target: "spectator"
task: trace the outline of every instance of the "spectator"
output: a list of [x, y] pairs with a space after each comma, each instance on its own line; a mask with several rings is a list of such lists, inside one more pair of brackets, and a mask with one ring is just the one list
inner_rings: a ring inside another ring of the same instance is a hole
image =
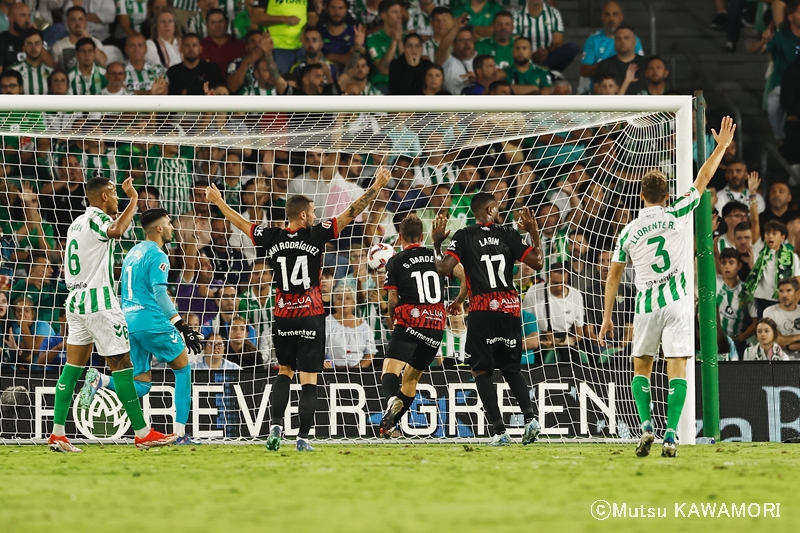
[[268, 27], [274, 43], [274, 56], [277, 67], [279, 73], [285, 73], [296, 63], [302, 59], [301, 36], [303, 29], [306, 25], [308, 17], [308, 6], [306, 2], [298, 2], [294, 3], [284, 2], [280, 4], [266, 0], [255, 0], [252, 6], [248, 6], [251, 22], [262, 27]]
[[[437, 185], [444, 184], [450, 186], [456, 182], [459, 171], [458, 167], [452, 163], [452, 156], [448, 157], [447, 151], [441, 150], [429, 151], [424, 163], [415, 173], [414, 180], [411, 187], [422, 187], [425, 196], [430, 196]], [[429, 139], [430, 144], [435, 146], [441, 144], [441, 135], [432, 135]], [[436, 142], [438, 136], [439, 143]]]
[[23, 95], [23, 82], [21, 74], [17, 71], [9, 68], [0, 75], [0, 92], [4, 95]]
[[484, 94], [490, 85], [495, 81], [498, 70], [494, 60], [491, 56], [485, 55], [477, 55], [473, 61], [473, 65], [475, 81], [470, 85], [462, 89], [461, 94], [468, 95], [477, 95]]
[[791, 360], [800, 359], [800, 309], [798, 308], [797, 297], [800, 292], [800, 285], [796, 278], [790, 277], [781, 280], [778, 285], [779, 299], [778, 303], [766, 308], [763, 312], [763, 318], [770, 318], [777, 326], [777, 337], [774, 341], [781, 346], [784, 354]]
[[787, 236], [787, 229], [783, 223], [776, 221], [770, 221], [764, 225], [764, 241], [766, 245], [759, 254], [745, 282], [746, 300], [754, 296], [759, 317], [763, 316], [764, 309], [773, 304], [779, 299], [779, 282], [786, 278], [800, 276], [800, 260], [794, 252], [792, 247], [784, 242]]
[[719, 238], [718, 247], [720, 251], [727, 248], [736, 248], [735, 232], [741, 222], [747, 222], [748, 216], [748, 209], [746, 205], [734, 200], [733, 202], [728, 202], [722, 210], [722, 217], [727, 227], [727, 232]]
[[0, 32], [6, 32], [9, 28], [9, 15], [10, 7], [14, 5], [15, 0], [4, 0], [0, 2]]
[[504, 80], [500, 80], [498, 81], [493, 81], [489, 86], [487, 90], [484, 94], [489, 95], [514, 95], [510, 83]]
[[787, 221], [786, 224], [788, 232], [787, 240], [793, 246], [795, 250], [800, 250], [800, 211], [793, 211], [786, 217]]
[[[24, 37], [27, 31], [34, 28], [31, 22], [30, 9], [25, 3], [20, 2], [10, 5], [8, 14], [9, 26], [7, 30], [0, 33], [0, 73], [4, 69], [8, 68], [25, 60], [24, 41]], [[49, 67], [54, 67], [55, 63], [53, 58], [45, 48], [42, 52], [42, 62]]]
[[473, 61], [476, 56], [474, 44], [474, 39], [471, 30], [463, 26], [463, 22], [460, 18], [457, 22], [443, 39], [436, 53], [434, 62], [442, 66], [444, 73], [444, 88], [451, 94], [460, 94], [463, 89], [469, 85], [469, 78], [473, 71]]
[[766, 205], [764, 199], [759, 193], [755, 192], [751, 194], [748, 184], [748, 170], [746, 164], [740, 159], [729, 162], [725, 173], [725, 177], [727, 184], [723, 189], [717, 192], [717, 199], [716, 208], [718, 212], [722, 212], [724, 205], [729, 202], [736, 201], [745, 204], [755, 199], [757, 203], [758, 213], [764, 212]]
[[198, 10], [193, 13], [189, 18], [186, 26], [187, 30], [187, 33], [195, 33], [202, 39], [208, 36], [207, 17], [210, 11], [219, 8], [219, 0], [197, 0], [197, 6]]
[[455, 23], [449, 8], [444, 6], [439, 6], [434, 8], [431, 14], [431, 20], [432, 36], [423, 42], [423, 56], [428, 58], [429, 60], [434, 61], [439, 45], [444, 38]]
[[[261, 354], [264, 362], [269, 363], [274, 360], [274, 348], [272, 340], [273, 313], [275, 306], [275, 297], [272, 288], [273, 275], [265, 257], [256, 257], [253, 261], [253, 268], [249, 278], [249, 288], [239, 294], [239, 312], [247, 317], [248, 323], [252, 325], [256, 331], [258, 341], [256, 347]], [[325, 295], [323, 291], [323, 300]]]
[[63, 319], [62, 313], [69, 291], [64, 283], [53, 278], [53, 270], [47, 256], [43, 251], [32, 252], [27, 278], [18, 280], [12, 287], [10, 297], [13, 302], [22, 297], [29, 299], [32, 303], [36, 319], [44, 321], [51, 325], [57, 332], [62, 330], [61, 323]]
[[56, 160], [56, 171], [51, 182], [43, 184], [39, 190], [39, 196], [46, 219], [55, 225], [56, 233], [60, 239], [65, 239], [68, 227], [73, 221], [85, 211], [84, 171], [79, 161], [73, 154], [62, 154]]
[[532, 55], [532, 50], [530, 41], [525, 37], [518, 37], [513, 44], [513, 59], [512, 64], [505, 69], [507, 81], [513, 85], [514, 94], [550, 94], [552, 85], [549, 73], [531, 61]]
[[573, 90], [571, 84], [566, 80], [558, 79], [553, 81], [553, 85], [551, 91], [551, 95], [573, 95]]
[[372, 358], [377, 352], [374, 337], [374, 333], [366, 321], [356, 316], [356, 295], [353, 289], [345, 286], [334, 290], [332, 312], [325, 320], [326, 329], [325, 368], [369, 368], [372, 364]]
[[789, 206], [792, 201], [792, 194], [790, 188], [785, 182], [775, 181], [770, 186], [768, 196], [768, 204], [765, 209], [759, 216], [760, 222], [762, 226], [768, 221], [773, 220], [778, 220], [788, 225], [789, 219], [794, 214], [789, 210]]
[[403, 11], [403, 4], [401, 0], [382, 0], [379, 6], [379, 10], [381, 21], [381, 30], [368, 36], [366, 40], [366, 46], [375, 67], [369, 81], [380, 91], [385, 94], [389, 92], [389, 69], [391, 63], [399, 54], [403, 54], [403, 44], [404, 36], [402, 15]]
[[[757, 309], [752, 300], [745, 303], [741, 297], [744, 285], [741, 283], [739, 275], [742, 265], [740, 254], [735, 249], [729, 248], [717, 253], [717, 285], [716, 297], [720, 327], [724, 332], [737, 346], [737, 352], [742, 351], [746, 342], [756, 331]], [[749, 326], [745, 327], [746, 321], [750, 322]]]
[[[159, 63], [151, 63], [145, 60], [147, 49], [146, 39], [140, 34], [133, 34], [127, 38], [125, 49], [128, 59], [125, 66], [126, 76], [126, 88], [136, 94], [155, 94], [162, 95], [168, 93], [168, 84], [166, 80], [167, 70]], [[139, 3], [133, 0], [134, 3]]]
[[459, 17], [465, 13], [467, 25], [471, 25], [476, 36], [484, 38], [492, 36], [494, 28], [493, 23], [497, 14], [504, 9], [498, 3], [493, 0], [465, 0], [457, 6], [453, 8], [453, 17]]
[[[30, 187], [27, 183], [23, 183], [21, 192], [15, 200], [21, 204], [19, 209], [12, 203], [9, 210], [11, 221], [11, 229], [14, 235], [15, 244], [18, 249], [17, 257], [18, 261], [27, 256], [27, 250], [41, 250], [47, 252], [58, 250], [55, 240], [55, 230], [52, 224], [43, 219], [39, 209], [40, 201], [39, 197]], [[16, 299], [12, 293], [12, 300]]]
[[[647, 60], [643, 57], [636, 54], [636, 36], [632, 28], [626, 25], [620, 25], [614, 33], [614, 55], [597, 63], [593, 79], [595, 83], [600, 82], [606, 75], [611, 74], [620, 88], [624, 82], [628, 72], [634, 64], [640, 72], [645, 72], [647, 65]], [[633, 95], [638, 94], [648, 87], [644, 77], [629, 82], [625, 94]]]
[[199, 38], [192, 34], [188, 34], [182, 39], [181, 48], [184, 57], [183, 61], [169, 68], [167, 74], [169, 81], [169, 95], [203, 95], [216, 87], [224, 84], [218, 65], [201, 59], [202, 48]]
[[561, 225], [561, 212], [555, 204], [551, 203], [541, 203], [536, 211], [536, 220], [540, 230], [540, 239], [544, 261], [544, 267], [541, 271], [537, 273], [537, 277], [542, 278], [546, 272], [550, 271], [550, 265], [555, 264], [562, 263], [569, 260], [568, 249], [568, 237], [569, 225]]
[[[124, 0], [117, 3], [117, 28], [114, 36], [117, 41], [127, 43], [127, 40], [134, 36], [142, 34], [143, 26], [148, 17], [147, 8], [147, 0]], [[145, 40], [147, 38], [142, 35]]]
[[243, 173], [242, 160], [242, 152], [234, 150], [227, 150], [223, 158], [223, 162], [220, 175], [215, 184], [223, 192], [226, 203], [238, 211], [241, 207], [241, 194], [243, 182], [242, 173]]
[[568, 248], [569, 262], [567, 265], [570, 275], [571, 285], [578, 290], [582, 294], [586, 294], [594, 280], [594, 270], [591, 266], [590, 257], [590, 248], [588, 236], [584, 234], [584, 230], [580, 228], [571, 228], [569, 232], [567, 244]]
[[758, 321], [756, 329], [756, 334], [757, 342], [745, 349], [742, 361], [786, 361], [790, 360], [787, 354], [786, 355], [777, 341], [780, 337], [778, 326], [773, 319], [765, 317]]
[[198, 358], [196, 362], [192, 363], [191, 368], [194, 370], [242, 370], [239, 365], [225, 358], [226, 350], [226, 341], [220, 334], [211, 334], [205, 338], [202, 358]]
[[365, 29], [350, 23], [346, 0], [328, 0], [325, 7], [324, 24], [320, 26], [323, 42], [322, 53], [341, 69], [348, 63], [356, 32], [360, 31], [365, 37]]
[[560, 12], [543, 0], [527, 0], [525, 6], [516, 14], [515, 23], [515, 33], [528, 38], [534, 47], [533, 61], [538, 64], [547, 67], [552, 71], [563, 71], [580, 52], [579, 47], [572, 42], [564, 43], [564, 26]]
[[247, 94], [249, 89], [255, 89], [258, 84], [255, 77], [255, 66], [257, 61], [264, 57], [264, 51], [261, 45], [262, 33], [256, 30], [247, 33], [244, 40], [245, 44], [245, 52], [244, 56], [236, 59], [227, 66], [227, 85], [229, 90], [234, 94], [238, 93]]
[[74, 68], [69, 71], [68, 75], [70, 86], [71, 94], [78, 95], [99, 95], [108, 84], [106, 76], [106, 69], [96, 64], [96, 46], [93, 40], [89, 38], [81, 38], [75, 45], [76, 56], [78, 61]]
[[444, 214], [447, 218], [446, 230], [452, 235], [457, 231], [465, 226], [465, 220], [461, 218], [453, 216], [452, 209], [452, 199], [449, 186], [443, 184], [435, 187], [429, 203], [426, 208], [417, 211], [417, 217], [422, 221], [424, 238], [423, 243], [424, 246], [432, 246], [433, 243], [431, 233], [433, 222], [438, 214]]
[[431, 25], [432, 21], [432, 15], [434, 10], [437, 6], [437, 0], [417, 0], [417, 2], [412, 2], [408, 9], [408, 20], [405, 28], [407, 33], [413, 33], [419, 36], [424, 41], [430, 39], [433, 34], [433, 30]]
[[395, 95], [418, 95], [423, 89], [427, 70], [432, 65], [431, 61], [422, 57], [422, 38], [415, 34], [407, 34], [403, 42], [403, 54], [392, 61], [390, 65], [389, 76], [389, 93]]
[[[216, 65], [224, 83], [227, 77], [228, 67], [233, 61], [244, 56], [247, 52], [245, 44], [228, 33], [229, 21], [228, 16], [220, 9], [212, 9], [207, 13], [208, 35], [200, 42], [201, 48], [200, 59]], [[212, 89], [218, 85], [211, 85]], [[184, 59], [187, 53], [184, 52]]]
[[15, 361], [17, 356], [16, 351], [16, 345], [13, 334], [10, 327], [11, 321], [9, 306], [8, 296], [6, 292], [0, 291], [0, 363], [9, 363]]
[[[211, 230], [212, 243], [204, 249], [204, 253], [211, 259], [214, 265], [214, 278], [237, 287], [242, 281], [248, 266], [241, 251], [231, 246], [229, 241], [230, 231], [227, 219], [221, 218], [213, 218], [211, 224]], [[221, 312], [225, 311], [221, 305]]]
[[421, 94], [426, 95], [450, 95], [451, 93], [443, 88], [444, 84], [444, 69], [436, 63], [429, 65], [425, 72], [425, 76], [423, 82], [423, 86]]
[[325, 85], [325, 72], [321, 65], [317, 64], [311, 64], [302, 69], [300, 76], [299, 87], [288, 87], [285, 94], [304, 95], [312, 95], [333, 94], [333, 85]]
[[[205, 321], [201, 329], [201, 333], [208, 339], [212, 334], [218, 334], [224, 339], [230, 339], [230, 329], [236, 316], [239, 303], [238, 300], [236, 286], [227, 284], [220, 289], [219, 306], [219, 313], [211, 319]], [[254, 346], [257, 342], [255, 329], [248, 324], [246, 328], [247, 332], [246, 337]]]
[[45, 58], [45, 63], [54, 67], [56, 63], [65, 71], [69, 72], [77, 65], [78, 61], [76, 54], [75, 46], [80, 39], [89, 38], [95, 43], [95, 59], [100, 66], [105, 66], [108, 60], [101, 41], [91, 36], [87, 29], [86, 11], [81, 6], [73, 6], [66, 11], [66, 21], [69, 32], [68, 36], [58, 41], [53, 45], [52, 54], [54, 64], [49, 64]]
[[219, 308], [217, 304], [219, 291], [223, 284], [221, 280], [214, 279], [214, 267], [211, 261], [206, 255], [199, 253], [195, 260], [196, 270], [185, 268], [181, 273], [176, 292], [176, 304], [180, 313], [190, 312], [197, 315], [202, 323], [212, 320], [217, 315]]
[[87, 22], [87, 31], [91, 37], [103, 42], [111, 37], [111, 25], [114, 23], [117, 16], [117, 2], [114, 0], [77, 0], [67, 0], [63, 7], [67, 10], [74, 5], [79, 5], [84, 8]]
[[226, 353], [228, 360], [244, 369], [253, 369], [258, 366], [262, 366], [259, 354], [257, 350], [256, 345], [247, 339], [248, 325], [247, 321], [242, 315], [236, 315], [233, 318], [229, 328], [229, 334]]
[[13, 345], [17, 347], [17, 361], [24, 363], [43, 365], [53, 362], [60, 352], [63, 346], [63, 338], [57, 335], [51, 326], [46, 322], [36, 319], [36, 311], [32, 301], [28, 298], [21, 297], [11, 301], [15, 307], [14, 313], [15, 321], [11, 327], [11, 335], [13, 339]]
[[[621, 283], [618, 294], [614, 301], [612, 314], [614, 326], [613, 334], [610, 339], [606, 339], [606, 347], [603, 351], [603, 356], [619, 354], [628, 355], [632, 346], [634, 311], [633, 304], [635, 292], [630, 283]], [[602, 324], [605, 305], [604, 298], [606, 291], [606, 283], [613, 253], [611, 250], [604, 249], [597, 252], [597, 277], [585, 293], [586, 321], [588, 336], [595, 344], [599, 341], [598, 333]]]
[[189, 192], [193, 185], [193, 171], [194, 151], [188, 147], [182, 147], [176, 144], [165, 144], [163, 145], [152, 145], [148, 152], [147, 161], [147, 183], [155, 187], [158, 191], [161, 207], [167, 210], [171, 217], [176, 217], [188, 211], [191, 207], [189, 200]]
[[318, 218], [322, 218], [323, 209], [330, 190], [330, 182], [333, 173], [331, 169], [323, 168], [322, 163], [323, 154], [321, 152], [307, 151], [305, 155], [304, 173], [301, 175], [289, 181], [288, 188], [289, 195], [303, 195], [309, 198], [314, 202], [316, 215]]
[[211, 214], [209, 204], [206, 200], [205, 189], [208, 185], [208, 181], [201, 179], [193, 183], [190, 194], [190, 208], [180, 216], [175, 219], [173, 223], [178, 236], [178, 240], [184, 248], [184, 252], [193, 257], [195, 250], [187, 250], [186, 247], [202, 248], [211, 244]]
[[[514, 22], [512, 12], [501, 10], [494, 14], [492, 23], [493, 33], [489, 36], [476, 42], [475, 48], [478, 55], [492, 55], [499, 69], [506, 69], [512, 66], [513, 62], [513, 50], [515, 42], [511, 39], [514, 29]], [[494, 4], [494, 0], [487, 0], [486, 5]], [[475, 29], [477, 34], [480, 34], [477, 27]]]
[[[182, 56], [186, 54], [186, 49], [181, 40], [182, 32], [176, 22], [174, 14], [170, 8], [162, 8], [155, 19], [156, 26], [146, 43], [147, 49], [145, 56], [145, 60], [151, 63], [160, 65], [167, 69], [181, 64]], [[192, 61], [197, 61], [201, 52], [199, 36], [193, 36], [197, 41], [197, 56]], [[182, 94], [172, 92], [172, 87], [169, 94]], [[202, 93], [189, 93], [193, 94], [204, 94]]]
[[323, 53], [323, 39], [321, 31], [317, 28], [308, 26], [303, 30], [302, 39], [302, 44], [305, 54], [303, 58], [291, 67], [291, 73], [297, 72], [308, 64], [318, 64], [322, 66], [324, 71], [326, 84], [336, 83], [338, 74], [336, 65], [326, 59]]
[[742, 262], [742, 267], [739, 273], [739, 279], [745, 281], [755, 263], [755, 259], [759, 256], [764, 244], [759, 235], [756, 232], [756, 243], [753, 242], [754, 233], [749, 222], [739, 222], [734, 229], [734, 240], [735, 248], [739, 255]]
[[[598, 63], [615, 55], [615, 41], [614, 37], [616, 30], [624, 21], [624, 14], [622, 8], [617, 2], [611, 1], [604, 5], [601, 14], [601, 21], [603, 28], [589, 36], [585, 42], [583, 52], [580, 69], [581, 77], [578, 90], [579, 94], [586, 94], [591, 92], [591, 79], [594, 75]], [[643, 49], [640, 40], [636, 37], [635, 54], [644, 55]]]
[[[644, 74], [647, 81], [647, 87], [639, 94], [646, 95], [662, 95], [666, 94], [666, 81], [669, 75], [665, 61], [659, 56], [651, 56], [647, 61], [647, 66]], [[631, 82], [639, 81], [631, 78]], [[638, 68], [637, 66], [634, 73]]]
[[41, 32], [36, 29], [28, 29], [23, 38], [23, 48], [25, 59], [16, 64], [9, 67], [21, 73], [23, 81], [23, 90], [24, 94], [33, 95], [42, 95], [48, 93], [47, 79], [54, 70], [44, 63], [44, 45]]

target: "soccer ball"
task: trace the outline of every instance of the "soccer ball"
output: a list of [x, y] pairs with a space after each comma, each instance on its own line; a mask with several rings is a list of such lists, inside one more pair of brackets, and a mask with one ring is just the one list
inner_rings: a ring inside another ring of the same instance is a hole
[[368, 252], [367, 261], [367, 265], [374, 270], [384, 270], [388, 261], [395, 253], [393, 247], [384, 243], [380, 243], [371, 247]]

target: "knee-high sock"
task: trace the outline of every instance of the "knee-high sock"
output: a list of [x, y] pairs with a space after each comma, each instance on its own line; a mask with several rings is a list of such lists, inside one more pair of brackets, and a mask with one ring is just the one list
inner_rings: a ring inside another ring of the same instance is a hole
[[307, 439], [311, 428], [313, 425], [317, 399], [317, 388], [316, 384], [304, 384], [302, 386], [298, 409], [300, 422], [299, 427], [298, 438]]
[[133, 368], [128, 369], [120, 370], [112, 373], [115, 383], [115, 387], [117, 395], [123, 405], [135, 432], [147, 427], [134, 383], [133, 376]]
[[382, 390], [384, 397], [387, 400], [393, 396], [397, 396], [400, 388], [400, 380], [399, 376], [394, 374], [390, 372], [386, 372], [381, 376], [381, 380]]
[[[137, 396], [140, 398], [148, 394], [151, 389], [152, 383], [148, 382], [134, 380], [134, 386], [136, 390]], [[112, 391], [116, 391], [113, 375], [109, 380], [108, 384], [106, 387]]]
[[633, 394], [642, 427], [648, 424], [652, 426], [651, 421], [651, 400], [650, 379], [640, 375], [635, 375], [631, 384]]
[[494, 434], [500, 434], [505, 433], [505, 428], [498, 404], [496, 388], [494, 386], [491, 374], [481, 374], [475, 377], [475, 381], [477, 388], [478, 394], [481, 400], [488, 419], [492, 426]]
[[675, 432], [677, 428], [685, 401], [687, 389], [687, 382], [685, 378], [677, 378], [669, 380], [669, 393], [667, 399], [667, 429], [665, 437], [674, 436]]
[[520, 407], [526, 423], [535, 417], [533, 408], [527, 383], [520, 372], [514, 372], [503, 375]]
[[176, 415], [175, 420], [177, 424], [185, 425], [188, 421], [191, 404], [191, 371], [188, 364], [184, 367], [173, 371], [175, 378], [175, 395], [174, 399], [176, 411]]
[[85, 368], [67, 363], [64, 367], [57, 383], [54, 407], [54, 426], [53, 433], [59, 436], [64, 436], [64, 427], [66, 422], [67, 414], [71, 405], [76, 384]]
[[273, 384], [270, 397], [271, 413], [271, 421], [272, 425], [278, 425], [283, 426], [283, 420], [285, 411], [289, 401], [290, 387], [291, 380], [288, 376], [279, 374]]

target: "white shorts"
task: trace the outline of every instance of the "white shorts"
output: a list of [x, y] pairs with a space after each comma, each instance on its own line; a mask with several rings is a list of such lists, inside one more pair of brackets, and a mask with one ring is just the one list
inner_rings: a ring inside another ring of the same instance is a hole
[[633, 342], [632, 353], [633, 357], [646, 356], [657, 356], [659, 352], [659, 344], [661, 344], [663, 352], [665, 358], [676, 357], [692, 357], [696, 351], [693, 340], [694, 324], [691, 305], [688, 298], [686, 298], [677, 302], [671, 302], [667, 306], [648, 313], [642, 313], [634, 315], [633, 330]]
[[67, 345], [84, 346], [94, 343], [98, 354], [105, 357], [121, 355], [130, 352], [130, 348], [128, 328], [122, 311], [118, 307], [83, 315], [67, 311], [68, 336]]

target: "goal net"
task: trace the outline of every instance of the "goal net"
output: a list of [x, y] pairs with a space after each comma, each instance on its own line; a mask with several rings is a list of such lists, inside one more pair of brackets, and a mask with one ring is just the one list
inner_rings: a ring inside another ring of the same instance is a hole
[[[341, 98], [309, 97], [73, 97], [57, 100], [46, 97], [20, 97], [2, 102], [0, 133], [3, 142], [0, 172], [0, 226], [2, 233], [0, 288], [2, 442], [39, 441], [51, 431], [55, 384], [65, 359], [64, 278], [67, 227], [85, 208], [84, 182], [99, 175], [120, 185], [130, 175], [138, 190], [138, 212], [158, 205], [169, 212], [177, 231], [168, 246], [170, 291], [183, 318], [206, 335], [204, 354], [192, 358], [193, 396], [188, 431], [196, 438], [234, 442], [266, 438], [269, 426], [269, 393], [278, 368], [271, 333], [275, 300], [270, 267], [248, 236], [226, 223], [204, 196], [205, 185], [216, 183], [227, 202], [255, 224], [284, 227], [286, 198], [299, 193], [314, 199], [318, 221], [336, 217], [369, 186], [378, 167], [390, 168], [392, 181], [367, 210], [326, 249], [321, 277], [326, 312], [326, 369], [321, 375], [314, 439], [374, 440], [385, 403], [379, 386], [383, 355], [390, 337], [382, 272], [368, 267], [368, 249], [379, 242], [397, 246], [397, 226], [410, 213], [422, 219], [428, 246], [433, 217], [446, 214], [450, 233], [475, 222], [468, 203], [477, 191], [489, 192], [497, 198], [504, 223], [516, 227], [519, 209], [533, 209], [540, 228], [546, 266], [538, 273], [518, 263], [514, 278], [522, 299], [523, 368], [545, 440], [625, 440], [638, 438], [639, 423], [630, 389], [632, 326], [635, 302], [634, 272], [627, 268], [615, 305], [615, 336], [602, 347], [597, 337], [602, 319], [605, 276], [618, 233], [641, 209], [639, 178], [654, 168], [669, 176], [671, 196], [683, 194], [692, 182], [691, 99], [687, 97]], [[414, 404], [396, 432], [398, 438], [427, 441], [477, 440], [490, 435], [463, 349], [470, 322], [468, 303], [462, 315], [449, 317], [440, 355], [421, 380]], [[72, 438], [105, 442], [132, 437], [132, 431], [115, 393], [102, 388], [87, 411], [71, 407], [66, 432]], [[174, 420], [173, 373], [162, 365], [154, 365], [152, 391], [143, 400], [146, 414], [157, 429], [171, 431]], [[510, 435], [521, 435], [524, 420], [499, 372], [494, 382]], [[695, 441], [693, 367], [688, 365], [690, 390], [678, 435], [685, 444]], [[663, 426], [666, 394], [665, 366], [657, 361], [653, 381], [654, 419]], [[144, 237], [137, 218], [114, 249], [115, 280], [126, 252]], [[299, 385], [294, 385], [285, 423], [287, 435], [297, 434]], [[444, 295], [449, 302], [459, 290], [452, 279]], [[109, 374], [96, 353], [90, 363]], [[686, 254], [693, 254], [691, 233], [686, 235]], [[119, 186], [120, 212], [128, 201]]]

